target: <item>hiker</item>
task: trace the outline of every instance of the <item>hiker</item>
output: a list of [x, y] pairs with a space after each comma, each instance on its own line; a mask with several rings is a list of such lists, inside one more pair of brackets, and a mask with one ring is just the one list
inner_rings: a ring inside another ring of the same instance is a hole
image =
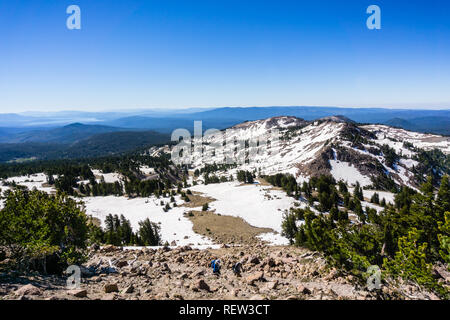
[[220, 264], [220, 260], [218, 259], [214, 260], [212, 260], [211, 265], [211, 266], [213, 270], [213, 274], [218, 275], [220, 275], [220, 268], [221, 268]]
[[241, 274], [242, 268], [242, 264], [239, 262], [237, 262], [237, 263], [233, 265], [232, 269], [235, 275], [240, 276]]

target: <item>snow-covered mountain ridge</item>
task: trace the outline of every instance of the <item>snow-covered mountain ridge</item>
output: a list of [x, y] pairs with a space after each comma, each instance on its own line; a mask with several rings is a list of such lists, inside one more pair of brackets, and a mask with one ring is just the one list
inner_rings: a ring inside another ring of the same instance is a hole
[[[437, 135], [418, 133], [381, 125], [359, 125], [340, 117], [330, 117], [310, 122], [294, 117], [284, 116], [242, 123], [226, 130], [204, 136], [200, 142], [193, 139], [188, 161], [192, 169], [199, 169], [208, 164], [237, 163], [233, 170], [242, 169], [254, 171], [260, 174], [269, 175], [280, 173], [290, 173], [300, 181], [323, 174], [331, 174], [338, 180], [343, 180], [351, 184], [358, 181], [364, 186], [372, 185], [378, 189], [389, 189], [393, 182], [398, 185], [407, 185], [416, 189], [424, 177], [424, 171], [430, 170], [438, 175], [448, 172], [448, 160], [450, 152], [450, 138]], [[429, 156], [427, 151], [435, 150], [444, 161], [440, 165], [427, 163], [425, 168], [422, 160], [424, 156]], [[168, 147], [151, 149], [151, 154], [155, 155], [161, 152], [170, 152]], [[279, 138], [274, 138], [273, 132], [279, 130]], [[270, 141], [266, 145], [266, 138]], [[235, 162], [229, 160], [230, 156]]]

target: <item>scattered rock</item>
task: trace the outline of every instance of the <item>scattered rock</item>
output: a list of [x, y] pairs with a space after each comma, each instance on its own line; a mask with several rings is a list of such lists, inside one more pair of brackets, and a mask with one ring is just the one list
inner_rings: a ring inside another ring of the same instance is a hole
[[309, 289], [303, 285], [299, 285], [297, 288], [297, 290], [298, 292], [303, 294], [308, 295], [312, 293], [310, 289]]
[[257, 300], [259, 301], [266, 300], [268, 299], [264, 296], [260, 295], [255, 295], [251, 297], [250, 300]]
[[450, 272], [446, 267], [442, 266], [435, 266], [433, 269], [434, 274], [443, 279], [445, 282], [446, 283], [450, 284]]
[[28, 284], [23, 286], [14, 292], [18, 296], [38, 296], [42, 295], [42, 290], [38, 288], [31, 284]]
[[256, 272], [246, 277], [246, 282], [249, 284], [254, 284], [254, 282], [263, 280], [264, 274], [264, 272], [262, 271], [258, 272]]
[[258, 257], [254, 256], [252, 257], [250, 257], [249, 262], [252, 264], [256, 265], [260, 263], [260, 261]]
[[274, 267], [275, 267], [276, 264], [274, 259], [272, 258], [266, 258], [265, 260], [264, 258], [263, 264], [271, 268]]
[[[261, 300], [269, 298], [294, 300], [307, 299], [367, 300], [381, 298], [385, 299], [430, 300], [439, 297], [408, 282], [396, 284], [385, 283], [382, 290], [370, 293], [354, 279], [327, 267], [326, 262], [319, 256], [308, 254], [309, 260], [299, 260], [306, 249], [287, 247], [282, 251], [278, 248], [254, 245], [250, 246], [200, 250], [189, 247], [180, 247], [173, 249], [148, 249], [129, 251], [116, 247], [108, 246], [96, 252], [90, 251], [88, 263], [81, 267], [83, 275], [83, 289], [69, 291], [62, 285], [67, 278], [40, 275], [31, 273], [27, 278], [31, 284], [14, 291], [14, 285], [0, 286], [0, 299], [17, 299], [28, 300], [39, 299], [57, 300], [80, 299], [129, 300], [168, 299], [178, 300], [217, 299], [248, 299]], [[447, 266], [443, 264], [435, 267], [435, 277], [444, 287]], [[220, 259], [222, 263], [222, 272], [220, 276], [214, 276], [210, 270], [211, 259]], [[241, 277], [235, 276], [230, 268], [238, 261], [244, 264]], [[109, 268], [109, 260], [121, 272], [113, 274], [104, 270]], [[0, 273], [1, 281], [5, 276]], [[87, 276], [91, 272], [92, 276]]]
[[118, 297], [116, 293], [110, 293], [106, 295], [101, 298], [101, 300], [107, 300], [109, 301], [114, 300], [118, 300]]
[[177, 279], [184, 279], [188, 278], [188, 274], [187, 273], [183, 273], [177, 277], [179, 278]]
[[83, 266], [81, 266], [80, 269], [82, 277], [90, 277], [94, 276], [95, 272], [89, 268], [87, 268]]
[[180, 294], [174, 294], [172, 297], [173, 300], [184, 300], [183, 296]]
[[128, 266], [128, 262], [125, 260], [121, 260], [119, 261], [115, 264], [118, 268], [122, 268]]
[[201, 270], [198, 270], [191, 275], [193, 276], [191, 277], [196, 278], [200, 276], [203, 276], [205, 273], [205, 271], [200, 269]]
[[118, 288], [117, 284], [113, 283], [109, 283], [111, 284], [105, 284], [104, 289], [105, 293], [111, 293], [120, 291], [118, 289]]
[[117, 247], [113, 245], [107, 245], [102, 248], [101, 247], [101, 252], [108, 253], [118, 251], [119, 251], [123, 250], [119, 247]]
[[161, 266], [161, 271], [169, 273], [171, 273], [171, 269], [169, 267], [167, 263], [163, 263]]
[[266, 286], [264, 287], [269, 290], [273, 290], [277, 289], [279, 283], [277, 279], [276, 281], [274, 281], [268, 282]]
[[131, 285], [130, 285], [124, 289], [122, 291], [123, 294], [130, 294], [134, 292], [135, 289], [132, 283]]
[[200, 290], [210, 291], [210, 288], [208, 284], [202, 279], [198, 280], [195, 284], [195, 287]]
[[68, 294], [78, 298], [86, 298], [87, 296], [87, 291], [84, 289], [76, 289], [74, 290], [70, 290], [68, 293]]

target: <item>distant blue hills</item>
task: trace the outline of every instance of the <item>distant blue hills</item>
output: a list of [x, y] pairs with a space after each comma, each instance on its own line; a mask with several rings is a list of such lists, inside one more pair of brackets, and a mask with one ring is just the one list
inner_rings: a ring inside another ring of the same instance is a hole
[[263, 119], [278, 116], [293, 116], [309, 120], [338, 115], [344, 116], [358, 123], [365, 123], [384, 124], [414, 131], [450, 135], [450, 110], [416, 110], [368, 108], [311, 107], [302, 106], [298, 107], [230, 107], [210, 109], [166, 110], [145, 110], [102, 112], [89, 112], [67, 111], [47, 113], [0, 114], [0, 143], [50, 143], [71, 144], [96, 135], [117, 132], [153, 131], [157, 133], [170, 134], [175, 128], [184, 128], [193, 131], [193, 121], [202, 121], [204, 130], [211, 128], [224, 129], [242, 122]]

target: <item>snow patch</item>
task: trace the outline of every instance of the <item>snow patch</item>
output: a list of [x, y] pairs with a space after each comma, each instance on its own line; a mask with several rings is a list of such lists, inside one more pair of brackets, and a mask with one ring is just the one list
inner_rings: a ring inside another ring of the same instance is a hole
[[359, 182], [362, 187], [372, 184], [371, 179], [368, 177], [361, 174], [354, 166], [349, 164], [349, 163], [336, 160], [330, 160], [330, 164], [332, 168], [330, 172], [337, 181], [342, 180], [347, 182], [347, 184], [351, 184], [355, 185], [357, 181]]

